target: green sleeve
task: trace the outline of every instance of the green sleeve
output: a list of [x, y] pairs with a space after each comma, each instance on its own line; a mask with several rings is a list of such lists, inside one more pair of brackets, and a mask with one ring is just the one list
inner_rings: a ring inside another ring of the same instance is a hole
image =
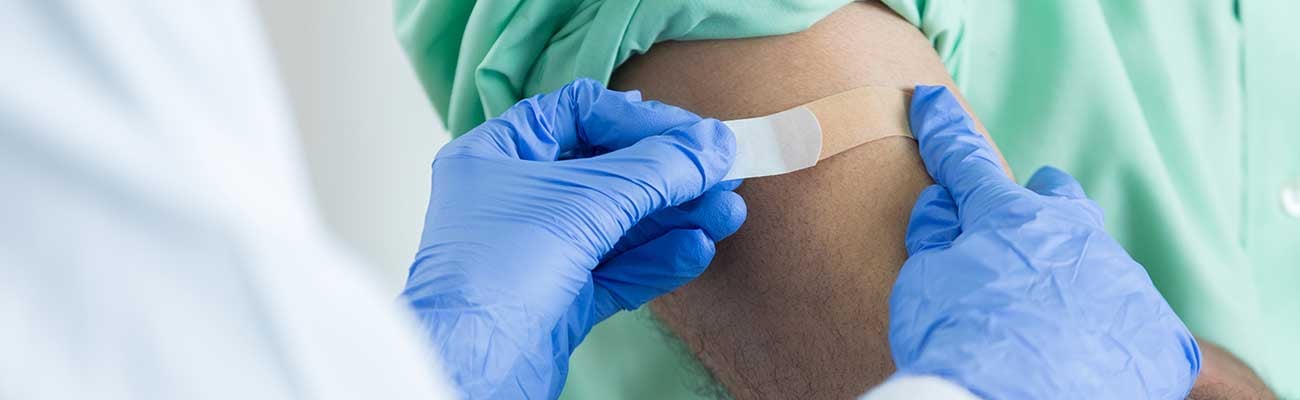
[[965, 68], [964, 46], [960, 46], [965, 30], [968, 13], [966, 0], [882, 0], [882, 2], [903, 18], [922, 31], [938, 54], [942, 62], [958, 84], [962, 83], [962, 72]]
[[455, 137], [503, 111], [526, 96], [553, 90], [580, 76], [607, 82], [614, 69], [633, 55], [646, 51], [652, 44], [665, 40], [723, 39], [783, 34], [803, 30], [844, 4], [849, 0], [765, 0], [708, 2], [692, 0], [508, 0], [484, 2], [445, 0], [396, 0], [395, 24], [399, 39], [428, 96]]

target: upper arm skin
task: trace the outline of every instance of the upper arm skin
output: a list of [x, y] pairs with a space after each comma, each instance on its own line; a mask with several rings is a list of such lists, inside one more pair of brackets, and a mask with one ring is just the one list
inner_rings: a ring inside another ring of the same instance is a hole
[[1197, 338], [1202, 357], [1201, 371], [1193, 389], [1187, 398], [1191, 400], [1208, 400], [1253, 399], [1264, 400], [1277, 399], [1277, 397], [1250, 367], [1225, 349], [1204, 338]]
[[[697, 280], [653, 303], [654, 311], [692, 348], [736, 398], [850, 398], [881, 382], [894, 370], [887, 341], [889, 291], [906, 256], [903, 239], [910, 211], [919, 192], [930, 183], [912, 139], [892, 138], [866, 144], [820, 162], [816, 167], [789, 174], [748, 180], [739, 190], [749, 206], [748, 220], [737, 234], [719, 244], [718, 253], [709, 269]], [[614, 75], [611, 86], [620, 90], [640, 89], [645, 97], [681, 106], [708, 118], [731, 119], [765, 115], [857, 87], [872, 85], [911, 89], [916, 84], [954, 84], [929, 43], [917, 29], [880, 4], [855, 2], [847, 5], [802, 33], [764, 38], [661, 43], [625, 64]]]

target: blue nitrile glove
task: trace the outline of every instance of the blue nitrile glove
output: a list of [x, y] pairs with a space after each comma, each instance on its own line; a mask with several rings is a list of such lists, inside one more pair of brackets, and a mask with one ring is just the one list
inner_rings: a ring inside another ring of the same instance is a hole
[[433, 164], [432, 192], [419, 252], [410, 272], [404, 296], [420, 319], [465, 398], [546, 399], [558, 397], [566, 376], [569, 355], [594, 325], [618, 311], [632, 309], [697, 277], [713, 258], [715, 242], [735, 232], [746, 217], [745, 203], [732, 191], [740, 182], [718, 183], [733, 165], [735, 136], [717, 120], [701, 118], [685, 110], [655, 102], [642, 101], [638, 92], [611, 92], [592, 80], [578, 80], [555, 92], [523, 100], [497, 118], [488, 121], [442, 148]]
[[912, 212], [905, 243], [910, 257], [901, 270], [890, 299], [890, 345], [900, 374], [936, 375], [957, 383], [986, 399], [1182, 399], [1188, 394], [1200, 370], [1200, 351], [1192, 335], [1155, 288], [1145, 270], [1103, 229], [1103, 213], [1069, 174], [1051, 167], [1040, 169], [1023, 188], [1004, 175], [995, 153], [951, 93], [942, 87], [916, 87], [910, 111], [911, 126], [929, 175], [938, 183], [924, 190]]

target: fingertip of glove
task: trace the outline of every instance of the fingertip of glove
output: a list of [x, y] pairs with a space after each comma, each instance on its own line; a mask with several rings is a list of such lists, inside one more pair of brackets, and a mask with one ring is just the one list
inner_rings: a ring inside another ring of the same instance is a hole
[[1086, 198], [1086, 195], [1081, 185], [1076, 179], [1066, 172], [1052, 166], [1044, 166], [1037, 170], [1031, 177], [1026, 185], [1027, 188], [1041, 195], [1079, 199]]
[[739, 188], [743, 183], [743, 179], [734, 179], [720, 182], [710, 190], [733, 191]]
[[913, 92], [913, 102], [915, 103], [919, 101], [924, 102], [930, 100], [931, 97], [940, 92], [947, 90], [945, 86], [939, 85], [916, 85]]
[[716, 195], [723, 199], [721, 208], [723, 209], [719, 214], [719, 227], [716, 232], [712, 232], [711, 238], [716, 241], [722, 240], [738, 231], [747, 218], [747, 205], [742, 196], [732, 191], [720, 191]]
[[579, 77], [564, 86], [569, 90], [585, 91], [596, 90], [601, 90], [605, 89], [604, 85], [598, 81], [587, 77]]
[[707, 192], [698, 199], [684, 206], [689, 208], [686, 213], [690, 223], [703, 229], [711, 240], [719, 241], [735, 233], [747, 218], [747, 206], [743, 198], [738, 194], [731, 191], [716, 190]]
[[700, 127], [704, 134], [708, 135], [718, 152], [722, 155], [729, 161], [734, 159], [735, 152], [737, 144], [734, 134], [729, 127], [718, 120], [713, 118], [705, 118], [695, 124]]
[[666, 134], [675, 140], [684, 141], [686, 145], [682, 147], [690, 157], [698, 162], [704, 177], [705, 190], [718, 183], [734, 163], [736, 143], [733, 133], [717, 119], [706, 118], [676, 129], [671, 130]]
[[[559, 92], [566, 93], [575, 108], [579, 104], [591, 104], [612, 102], [630, 104], [643, 104], [641, 91], [636, 90], [620, 91], [607, 88], [604, 84], [595, 79], [585, 78], [578, 78], [564, 86]], [[597, 107], [586, 107], [594, 110]], [[613, 107], [617, 109], [621, 107]]]
[[557, 93], [564, 94], [567, 99], [570, 103], [570, 108], [579, 103], [579, 100], [585, 98], [593, 102], [605, 90], [603, 85], [596, 81], [588, 78], [578, 78], [563, 86]]
[[734, 165], [737, 143], [734, 133], [729, 127], [716, 119], [708, 118], [701, 121], [709, 126], [718, 153], [724, 162], [725, 167], [722, 172], [724, 176]]
[[1184, 327], [1184, 331], [1190, 343], [1188, 347], [1186, 355], [1190, 364], [1192, 381], [1195, 381], [1202, 369], [1203, 359], [1203, 352], [1197, 339]]
[[1001, 169], [994, 151], [991, 146], [975, 128], [972, 120], [953, 94], [945, 86], [917, 86], [909, 113], [909, 119], [913, 136], [917, 139], [923, 161], [932, 177], [944, 184], [951, 184], [944, 180], [953, 174], [970, 172], [964, 166], [971, 162], [990, 162], [996, 171]]
[[960, 104], [950, 90], [945, 86], [938, 85], [934, 86], [924, 85], [917, 85], [913, 92], [911, 106], [909, 110], [910, 114], [913, 118], [925, 116], [937, 111], [947, 113], [953, 111], [955, 106], [961, 111]]
[[946, 86], [917, 86], [913, 94], [909, 115], [915, 136], [919, 140], [934, 133], [952, 130], [947, 128], [955, 123], [969, 129], [963, 130], [976, 135], [972, 126], [967, 126], [969, 118], [965, 110], [952, 92]]
[[685, 275], [692, 278], [699, 275], [712, 260], [716, 252], [715, 243], [703, 229], [676, 229], [665, 234], [665, 239], [676, 244], [676, 264], [679, 275]]

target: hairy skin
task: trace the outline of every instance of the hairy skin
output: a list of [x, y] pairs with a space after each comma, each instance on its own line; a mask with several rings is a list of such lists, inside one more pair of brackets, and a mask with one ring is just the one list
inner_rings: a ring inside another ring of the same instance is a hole
[[[912, 139], [889, 138], [851, 149], [802, 172], [748, 180], [739, 190], [749, 205], [749, 219], [737, 234], [719, 244], [716, 260], [699, 279], [653, 303], [654, 311], [677, 333], [736, 398], [850, 398], [883, 381], [894, 369], [887, 342], [887, 300], [898, 269], [906, 259], [903, 237], [911, 208], [919, 192], [930, 182]], [[857, 87], [872, 85], [910, 89], [918, 84], [954, 85], [929, 43], [918, 30], [880, 4], [851, 3], [805, 31], [789, 35], [752, 39], [661, 43], [617, 70], [611, 85], [619, 90], [639, 89], [648, 97], [684, 107], [705, 116], [728, 119], [765, 115]]]
[[[863, 145], [826, 160], [813, 168], [786, 175], [749, 179], [739, 190], [749, 205], [749, 220], [736, 235], [720, 243], [715, 261], [699, 279], [651, 304], [656, 313], [697, 355], [736, 399], [848, 399], [883, 381], [894, 369], [887, 341], [889, 292], [905, 256], [903, 237], [911, 207], [921, 189], [930, 184], [914, 142], [898, 137]], [[765, 115], [860, 86], [890, 86], [909, 90], [917, 84], [942, 84], [958, 91], [929, 43], [916, 28], [879, 3], [850, 3], [802, 33], [763, 38], [660, 43], [617, 69], [610, 86], [619, 90], [640, 89], [646, 97], [685, 107], [699, 114], [724, 120]], [[1275, 398], [1249, 368], [1222, 349], [1202, 340], [1205, 366], [1190, 399]]]
[[1197, 338], [1202, 354], [1202, 371], [1188, 399], [1193, 400], [1274, 400], [1278, 397], [1273, 393], [1251, 368], [1226, 350], [1211, 342], [1202, 338]]

